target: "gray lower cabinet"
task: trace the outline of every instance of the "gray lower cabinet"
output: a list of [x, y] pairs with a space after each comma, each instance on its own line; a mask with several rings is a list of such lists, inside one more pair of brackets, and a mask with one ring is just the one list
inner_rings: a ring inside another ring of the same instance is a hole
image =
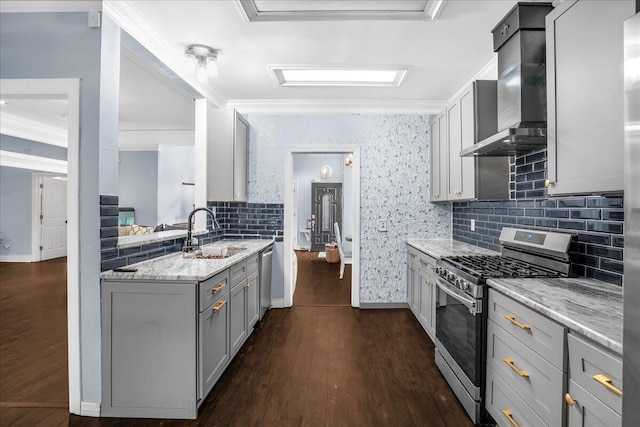
[[259, 280], [259, 273], [257, 270], [247, 276], [247, 326], [250, 331], [259, 320], [260, 299]]
[[197, 284], [184, 282], [149, 282], [121, 281], [123, 282], [102, 282], [102, 367], [103, 371], [101, 415], [107, 417], [193, 418], [197, 418], [197, 368], [196, 364], [197, 334]]
[[568, 426], [602, 426], [615, 427], [621, 425], [622, 402], [623, 387], [622, 382], [622, 360], [619, 356], [579, 335], [571, 332], [568, 337], [569, 369], [569, 390], [565, 398], [568, 408]]
[[109, 417], [196, 419], [198, 408], [247, 338], [257, 321], [259, 306], [259, 288], [257, 267], [247, 276], [247, 261], [242, 261], [203, 282], [175, 281], [145, 281], [141, 280], [103, 281], [101, 285], [102, 313], [102, 395], [101, 416]]
[[561, 426], [565, 424], [566, 416], [563, 396], [566, 390], [567, 373], [566, 366], [566, 328], [529, 308], [493, 289], [489, 289], [488, 301], [487, 344], [486, 408], [496, 421], [499, 426], [510, 427], [514, 425]]
[[229, 318], [229, 288], [209, 307], [199, 314], [198, 330], [199, 348], [198, 359], [199, 369], [198, 382], [199, 380], [198, 395], [198, 399], [204, 399], [220, 377], [230, 359]]
[[594, 194], [605, 192], [623, 192], [623, 164], [624, 130], [623, 22], [634, 14], [634, 1], [610, 1], [570, 0], [561, 3], [546, 16], [546, 31], [548, 134], [548, 195]]
[[435, 313], [436, 295], [435, 274], [432, 269], [435, 268], [436, 260], [422, 252], [412, 247], [407, 246], [408, 253], [407, 262], [407, 292], [409, 307], [432, 340], [435, 340]]
[[230, 292], [230, 300], [229, 304], [230, 308], [230, 331], [231, 353], [232, 357], [235, 355], [247, 338], [247, 305], [246, 301], [247, 297], [247, 279], [245, 278], [235, 285]]

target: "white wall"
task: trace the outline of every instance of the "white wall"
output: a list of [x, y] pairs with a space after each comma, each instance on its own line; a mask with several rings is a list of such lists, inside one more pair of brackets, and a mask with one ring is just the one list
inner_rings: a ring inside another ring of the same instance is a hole
[[[300, 244], [305, 245], [308, 243], [298, 230], [307, 229], [307, 219], [311, 219], [311, 184], [315, 182], [339, 183], [343, 183], [342, 154], [304, 154], [294, 154], [293, 165], [293, 179], [298, 182], [298, 215], [295, 233], [298, 243], [297, 248]], [[325, 164], [329, 165], [333, 170], [332, 176], [327, 179], [322, 178], [320, 174], [320, 167]], [[343, 194], [343, 212], [345, 201], [350, 200], [345, 198]]]
[[157, 220], [158, 224], [172, 224], [182, 222], [186, 222], [195, 202], [194, 186], [185, 185], [181, 182], [188, 182], [193, 183], [195, 179], [195, 146], [160, 146], [158, 150], [158, 201]]
[[158, 151], [123, 151], [119, 153], [118, 176], [118, 193], [120, 207], [133, 207], [135, 211], [135, 220], [138, 225], [154, 226], [159, 224], [157, 220], [158, 208]]
[[[351, 114], [329, 115], [283, 115], [251, 114], [247, 117], [251, 125], [249, 181], [249, 203], [284, 203], [284, 177], [285, 153], [288, 147], [316, 145], [358, 145], [361, 149], [361, 209], [360, 213], [361, 257], [360, 302], [406, 302], [406, 238], [451, 237], [451, 206], [432, 205], [429, 201], [429, 115], [371, 115]], [[379, 219], [388, 220], [388, 233], [378, 232], [376, 226]], [[273, 288], [274, 295], [280, 290]]]

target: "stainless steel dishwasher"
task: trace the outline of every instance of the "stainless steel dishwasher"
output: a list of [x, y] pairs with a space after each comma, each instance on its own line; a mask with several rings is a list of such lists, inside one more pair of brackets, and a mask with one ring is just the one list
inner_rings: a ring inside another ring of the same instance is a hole
[[261, 321], [266, 311], [270, 308], [271, 302], [271, 285], [272, 265], [273, 245], [272, 245], [260, 252], [260, 311], [259, 318]]

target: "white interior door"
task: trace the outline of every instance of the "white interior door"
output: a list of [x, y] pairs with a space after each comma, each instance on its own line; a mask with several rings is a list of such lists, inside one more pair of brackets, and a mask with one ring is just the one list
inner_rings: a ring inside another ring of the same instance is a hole
[[41, 261], [67, 256], [67, 180], [48, 177], [43, 177], [41, 181], [41, 249]]

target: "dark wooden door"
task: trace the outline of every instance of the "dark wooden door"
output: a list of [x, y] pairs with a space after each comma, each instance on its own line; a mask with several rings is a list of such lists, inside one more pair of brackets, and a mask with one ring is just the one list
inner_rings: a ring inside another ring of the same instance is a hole
[[311, 251], [325, 251], [325, 244], [336, 241], [334, 227], [336, 221], [341, 229], [342, 225], [342, 183], [312, 183], [312, 206], [311, 211], [314, 218], [314, 224], [312, 228], [311, 243]]

